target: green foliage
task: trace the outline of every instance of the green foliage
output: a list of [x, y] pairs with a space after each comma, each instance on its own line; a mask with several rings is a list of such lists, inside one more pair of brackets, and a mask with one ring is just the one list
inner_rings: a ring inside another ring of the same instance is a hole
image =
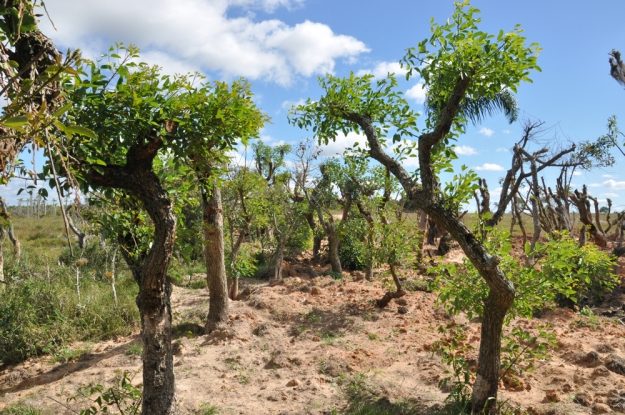
[[228, 275], [239, 278], [250, 278], [254, 276], [257, 270], [256, 262], [257, 260], [253, 254], [252, 247], [247, 244], [241, 246], [237, 257], [236, 262], [227, 264], [228, 271]]
[[78, 390], [75, 396], [68, 398], [68, 401], [77, 401], [81, 398], [89, 398], [93, 403], [90, 407], [80, 411], [80, 415], [87, 415], [108, 414], [112, 411], [116, 411], [121, 415], [136, 415], [141, 412], [142, 391], [131, 384], [135, 374], [128, 371], [117, 371], [113, 386], [106, 389], [100, 384], [81, 386]]
[[298, 226], [294, 229], [288, 242], [286, 248], [292, 252], [299, 253], [312, 248], [312, 242], [313, 234], [311, 229], [309, 225], [304, 221], [298, 221]]
[[0, 354], [3, 364], [9, 364], [21, 361], [29, 357], [61, 350], [66, 343], [73, 341], [101, 340], [120, 335], [126, 335], [139, 325], [139, 318], [135, 303], [135, 297], [138, 291], [133, 279], [120, 277], [117, 284], [119, 307], [115, 306], [111, 289], [108, 283], [96, 281], [86, 276], [81, 282], [81, 304], [78, 304], [74, 271], [65, 267], [51, 268], [48, 281], [45, 265], [31, 260], [28, 266], [9, 263], [5, 271], [8, 284], [0, 294]]
[[341, 236], [341, 243], [339, 247], [339, 257], [342, 267], [347, 270], [365, 270], [368, 264], [367, 257], [371, 254], [367, 248], [366, 240], [367, 232], [367, 228], [365, 220], [358, 216], [360, 214], [357, 211], [352, 213], [352, 218], [348, 220], [344, 228], [340, 230]]
[[601, 300], [603, 292], [613, 289], [619, 282], [618, 276], [613, 273], [614, 259], [593, 244], [586, 244], [580, 248], [575, 240], [566, 233], [562, 233], [550, 238], [547, 244], [541, 245], [535, 249], [544, 257], [540, 262], [542, 269], [542, 274], [547, 280], [552, 281], [557, 293], [578, 304], [584, 295], [590, 296], [593, 301]]
[[546, 359], [551, 358], [547, 350], [557, 348], [557, 341], [555, 332], [551, 331], [549, 325], [536, 327], [539, 333], [535, 336], [519, 327], [513, 328], [509, 334], [504, 335], [502, 343], [501, 356], [501, 368], [502, 374], [499, 378], [503, 378], [510, 373], [520, 375], [525, 371], [531, 372], [536, 369], [534, 362], [538, 359]]
[[526, 46], [520, 25], [515, 26], [511, 32], [506, 33], [501, 29], [497, 35], [485, 33], [478, 28], [480, 10], [472, 6], [466, 1], [456, 2], [453, 16], [441, 25], [431, 20], [431, 36], [420, 42], [417, 47], [409, 49], [401, 62], [408, 71], [406, 77], [418, 76], [423, 80], [428, 92], [426, 107], [435, 110], [428, 113], [427, 128], [434, 128], [440, 116], [439, 110], [444, 107], [453, 92], [459, 77], [470, 79], [458, 116], [462, 119], [479, 121], [496, 110], [502, 110], [511, 122], [515, 120], [517, 115], [517, 108], [509, 92], [516, 93], [517, 87], [522, 81], [531, 82], [529, 75], [531, 70], [540, 70], [536, 62], [540, 49], [536, 43]]
[[[590, 295], [595, 299], [600, 297], [603, 291], [612, 289], [618, 282], [617, 276], [612, 273], [613, 259], [594, 245], [590, 244], [581, 247], [571, 238], [564, 234], [551, 237], [546, 244], [538, 244], [536, 249], [538, 262], [541, 271], [533, 267], [527, 267], [511, 255], [512, 245], [508, 231], [494, 229], [483, 242], [490, 253], [500, 258], [500, 268], [514, 284], [516, 289], [515, 301], [506, 318], [506, 322], [516, 316], [531, 317], [534, 311], [549, 305], [555, 301], [557, 293], [577, 303], [584, 295]], [[464, 259], [463, 265], [443, 264], [437, 267], [435, 285], [440, 291], [439, 299], [450, 313], [455, 314], [464, 310], [471, 319], [473, 315], [483, 315], [483, 303], [488, 293], [488, 287], [469, 260]]]

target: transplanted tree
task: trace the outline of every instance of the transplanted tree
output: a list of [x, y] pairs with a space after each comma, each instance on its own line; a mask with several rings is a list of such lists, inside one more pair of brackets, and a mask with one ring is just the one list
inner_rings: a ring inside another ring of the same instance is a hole
[[[372, 76], [337, 78], [329, 75], [319, 81], [325, 93], [319, 100], [298, 107], [291, 115], [291, 121], [304, 129], [313, 127], [318, 139], [325, 143], [336, 138], [337, 132], [363, 132], [367, 139], [368, 155], [382, 164], [398, 179], [411, 202], [429, 215], [456, 240], [491, 290], [485, 300], [478, 369], [472, 397], [472, 407], [475, 412], [494, 411], [499, 379], [501, 338], [504, 317], [514, 301], [515, 288], [498, 266], [499, 260], [488, 252], [478, 237], [463, 225], [449, 200], [456, 200], [458, 195], [448, 195], [440, 190], [436, 170], [452, 150], [451, 145], [458, 133], [462, 133], [468, 119], [478, 120], [496, 110], [503, 110], [511, 121], [516, 117], [511, 95], [522, 81], [529, 81], [529, 71], [537, 68], [536, 61], [539, 48], [534, 44], [527, 46], [518, 26], [508, 33], [501, 31], [495, 36], [478, 30], [478, 10], [465, 3], [457, 3], [452, 18], [442, 25], [432, 23], [432, 36], [419, 43], [417, 48], [409, 49], [402, 62], [408, 70], [407, 78], [417, 75], [422, 78], [427, 95], [427, 115], [423, 132], [417, 133], [417, 117], [396, 89], [396, 81], [392, 75], [372, 85]], [[384, 149], [390, 131], [394, 143], [405, 137], [418, 136], [418, 145], [402, 146], [394, 159]], [[402, 166], [400, 158], [418, 153], [420, 182]], [[464, 195], [472, 195], [474, 183], [455, 187]], [[457, 183], [464, 183], [461, 176]]]
[[205, 84], [185, 94], [187, 103], [192, 109], [192, 122], [180, 125], [180, 134], [176, 137], [174, 152], [182, 158], [189, 160], [196, 174], [202, 195], [205, 253], [207, 272], [207, 283], [210, 294], [210, 301], [206, 329], [209, 333], [217, 329], [224, 328], [228, 320], [228, 288], [225, 261], [222, 199], [219, 182], [220, 168], [226, 164], [226, 154], [239, 140], [245, 145], [250, 138], [257, 137], [260, 129], [268, 119], [256, 106], [252, 99], [252, 94], [248, 83], [243, 80], [237, 80], [230, 85], [223, 82]]
[[[139, 51], [133, 47], [118, 46], [111, 49], [103, 62], [87, 62], [79, 68], [80, 77], [66, 81], [67, 93], [74, 103], [63, 122], [56, 123], [60, 139], [50, 142], [58, 149], [63, 148], [67, 158], [57, 158], [53, 163], [66, 175], [70, 175], [80, 182], [85, 192], [92, 188], [101, 189], [106, 197], [112, 197], [116, 191], [125, 205], [136, 211], [145, 210], [150, 218], [142, 224], [153, 229], [153, 236], [146, 250], [121, 249], [139, 287], [137, 303], [141, 315], [143, 351], [143, 414], [178, 414], [175, 390], [171, 338], [171, 308], [170, 303], [171, 285], [166, 275], [174, 247], [176, 220], [170, 195], [155, 171], [155, 160], [162, 150], [181, 151], [181, 144], [192, 142], [198, 149], [201, 145], [197, 141], [203, 140], [206, 151], [225, 152], [233, 142], [211, 133], [207, 118], [215, 113], [205, 113], [213, 104], [213, 87], [200, 83], [197, 77], [161, 75], [159, 68], [136, 62]], [[129, 245], [130, 230], [121, 230], [119, 237], [121, 245]], [[188, 156], [192, 147], [186, 147]]]

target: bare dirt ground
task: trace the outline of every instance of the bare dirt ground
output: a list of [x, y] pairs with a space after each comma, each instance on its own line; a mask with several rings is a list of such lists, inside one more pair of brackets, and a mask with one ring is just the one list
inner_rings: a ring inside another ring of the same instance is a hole
[[[208, 309], [207, 291], [175, 288], [173, 298], [176, 349], [175, 368], [178, 396], [182, 414], [196, 414], [201, 404], [215, 405], [221, 414], [324, 414], [345, 412], [347, 403], [342, 387], [357, 375], [391, 402], [408, 399], [421, 402], [426, 413], [435, 413], [448, 394], [437, 386], [446, 368], [431, 350], [434, 342], [442, 339], [438, 326], [463, 326], [476, 358], [480, 337], [480, 323], [462, 315], [451, 317], [436, 304], [436, 294], [414, 290], [381, 310], [374, 304], [384, 293], [381, 280], [370, 282], [347, 275], [339, 281], [326, 277], [309, 278], [304, 262], [287, 265], [285, 281], [276, 285], [258, 282], [251, 285], [246, 299], [230, 303], [231, 316], [228, 331], [207, 336], [202, 334], [202, 320]], [[568, 308], [543, 312], [539, 318], [515, 320], [508, 329], [518, 326], [535, 331], [537, 326], [549, 323], [557, 335], [559, 348], [550, 351], [551, 358], [538, 361], [534, 372], [502, 382], [500, 397], [520, 413], [555, 414], [625, 413], [625, 326], [623, 318], [624, 286], [592, 317], [581, 316]], [[137, 372], [133, 384], [141, 381], [141, 358], [126, 353], [139, 339], [139, 332], [128, 337], [91, 345], [91, 352], [70, 363], [56, 364], [48, 357], [33, 359], [0, 371], [0, 408], [18, 402], [34, 405], [51, 414], [71, 414], [87, 406], [88, 401], [67, 402], [68, 397], [75, 395], [79, 386], [91, 383], [109, 384], [120, 369]], [[461, 257], [457, 251], [451, 257]]]

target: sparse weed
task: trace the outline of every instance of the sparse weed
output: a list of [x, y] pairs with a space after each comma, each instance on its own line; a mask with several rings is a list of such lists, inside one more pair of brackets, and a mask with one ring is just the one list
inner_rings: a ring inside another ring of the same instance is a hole
[[66, 346], [60, 348], [55, 351], [52, 356], [53, 363], [59, 363], [63, 364], [72, 362], [78, 360], [83, 356], [90, 353], [92, 351], [92, 347], [90, 344], [86, 344], [79, 348], [73, 349]]
[[209, 403], [203, 403], [199, 405], [199, 408], [197, 414], [200, 415], [217, 415], [219, 412], [219, 408], [216, 406]]
[[133, 343], [126, 349], [125, 354], [129, 356], [141, 356], [142, 354], [143, 349], [141, 344], [139, 343]]

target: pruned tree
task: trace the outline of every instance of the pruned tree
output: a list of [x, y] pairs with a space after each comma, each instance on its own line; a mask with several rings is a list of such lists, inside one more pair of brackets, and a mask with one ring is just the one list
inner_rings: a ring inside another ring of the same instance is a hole
[[[325, 95], [315, 102], [309, 101], [292, 112], [291, 121], [303, 128], [314, 127], [317, 138], [322, 142], [334, 140], [338, 131], [345, 133], [352, 131], [365, 133], [368, 145], [367, 154], [387, 168], [398, 179], [409, 199], [450, 233], [491, 289], [484, 301], [484, 311], [477, 377], [473, 390], [472, 405], [474, 411], [494, 412], [499, 379], [501, 335], [504, 318], [514, 300], [515, 292], [514, 286], [498, 266], [498, 259], [490, 254], [481, 242], [458, 218], [457, 211], [445, 203], [449, 197], [439, 190], [437, 172], [441, 162], [449, 159], [451, 141], [461, 132], [468, 119], [478, 120], [495, 110], [503, 110], [510, 120], [515, 120], [516, 112], [510, 106], [510, 92], [514, 92], [521, 81], [528, 80], [529, 71], [536, 68], [537, 45], [526, 46], [518, 27], [511, 33], [501, 32], [496, 36], [479, 31], [475, 14], [479, 11], [465, 3], [458, 3], [451, 19], [445, 24], [432, 24], [432, 36], [408, 51], [402, 62], [408, 70], [407, 77], [418, 75], [423, 79], [428, 95], [428, 113], [423, 133], [416, 132], [416, 115], [410, 108], [399, 92], [395, 92], [396, 82], [392, 75], [372, 85], [372, 76], [337, 78], [329, 75], [319, 81]], [[402, 146], [397, 158], [390, 156], [384, 148], [387, 143], [385, 136], [393, 128], [393, 143], [407, 137], [418, 136], [418, 145]], [[400, 158], [413, 155], [416, 150], [419, 160], [419, 182], [402, 165]], [[473, 186], [461, 186], [462, 193], [472, 195]]]
[[[133, 215], [127, 219], [130, 226], [143, 220], [144, 226], [152, 230], [149, 244], [141, 244], [138, 249], [131, 249], [135, 243], [131, 227], [121, 228], [118, 237], [122, 254], [139, 286], [137, 301], [142, 323], [143, 361], [143, 413], [178, 414], [175, 386], [171, 337], [171, 284], [167, 277], [167, 271], [174, 250], [176, 219], [171, 198], [156, 170], [160, 163], [159, 154], [183, 152], [185, 156], [176, 158], [178, 163], [187, 163], [198, 147], [223, 155], [233, 143], [212, 132], [210, 123], [219, 111], [214, 107], [212, 86], [204, 84], [198, 86], [194, 77], [189, 75], [171, 77], [161, 74], [159, 68], [136, 62], [139, 53], [136, 48], [117, 45], [98, 63], [88, 62], [78, 69], [80, 77], [66, 83], [67, 93], [74, 103], [62, 122], [55, 123], [59, 137], [51, 143], [61, 156], [52, 161], [64, 166], [62, 173], [79, 181], [84, 194], [91, 188], [102, 190], [104, 197], [117, 196]], [[150, 217], [147, 223], [141, 217], [143, 211]]]

